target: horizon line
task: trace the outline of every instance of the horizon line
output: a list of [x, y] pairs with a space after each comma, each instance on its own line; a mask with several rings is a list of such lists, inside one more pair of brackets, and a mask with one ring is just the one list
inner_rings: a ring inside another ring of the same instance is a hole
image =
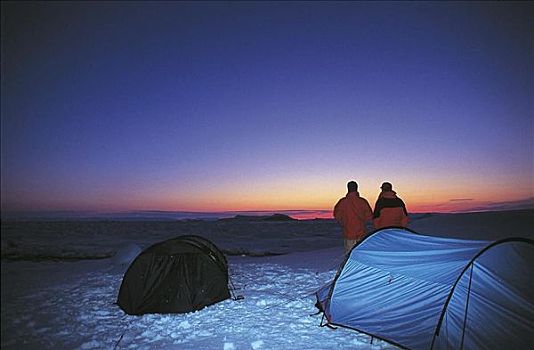
[[[169, 210], [127, 210], [107, 211], [85, 210], [16, 210], [0, 211], [2, 220], [33, 219], [97, 219], [120, 219], [155, 220], [176, 221], [192, 219], [218, 219], [233, 218], [225, 215], [239, 215], [245, 213], [263, 213], [272, 215], [279, 214], [283, 214], [297, 220], [330, 219], [334, 219], [331, 209], [284, 209], [282, 210], [241, 210], [219, 211], [191, 211]], [[449, 211], [441, 211], [437, 210], [425, 211], [415, 211], [408, 213], [413, 215], [436, 214], [463, 214], [487, 212], [517, 211], [520, 210], [534, 210], [534, 206], [499, 208], [489, 206], [486, 208], [473, 208], [461, 210]], [[185, 217], [169, 217], [174, 214], [176, 215], [183, 214], [196, 214], [200, 217], [183, 216]], [[167, 216], [148, 216], [150, 213], [166, 215]], [[313, 215], [314, 213], [324, 215]], [[142, 215], [147, 213], [147, 217]], [[120, 215], [126, 215], [121, 218]]]
[[[8, 208], [7, 202], [0, 208], [0, 213], [96, 213], [100, 214], [129, 213], [185, 213], [194, 214], [249, 213], [272, 213], [277, 212], [281, 213], [288, 212], [332, 212], [334, 208], [316, 208], [306, 209], [302, 208], [280, 209], [247, 209], [197, 210], [175, 209], [159, 209], [155, 208], [151, 209], [119, 209], [68, 209], [64, 208], [46, 209], [26, 208], [14, 209]], [[439, 213], [466, 212], [478, 211], [499, 210], [530, 209], [534, 209], [534, 196], [530, 196], [522, 199], [509, 201], [488, 201], [473, 203], [468, 206], [459, 207], [450, 205], [451, 201], [434, 204], [423, 204], [408, 206], [408, 213], [430, 213], [434, 212]], [[453, 203], [459, 200], [452, 199]], [[410, 208], [417, 208], [411, 211]]]

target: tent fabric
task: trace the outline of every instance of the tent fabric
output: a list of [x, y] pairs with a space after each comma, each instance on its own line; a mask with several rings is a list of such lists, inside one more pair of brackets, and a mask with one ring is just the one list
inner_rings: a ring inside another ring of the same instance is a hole
[[117, 304], [128, 314], [139, 315], [149, 313], [184, 313], [199, 310], [206, 306], [222, 301], [230, 297], [228, 286], [228, 266], [226, 258], [213, 243], [199, 236], [187, 235], [157, 243], [149, 247], [139, 254], [129, 267], [123, 278], [118, 297]]
[[317, 291], [318, 306], [323, 310], [328, 323], [357, 330], [385, 340], [403, 348], [416, 349], [499, 349], [505, 348], [522, 349], [532, 348], [534, 329], [534, 285], [530, 269], [534, 264], [534, 241], [524, 238], [511, 238], [495, 242], [444, 238], [421, 235], [405, 228], [385, 228], [371, 234], [351, 251], [334, 280]]

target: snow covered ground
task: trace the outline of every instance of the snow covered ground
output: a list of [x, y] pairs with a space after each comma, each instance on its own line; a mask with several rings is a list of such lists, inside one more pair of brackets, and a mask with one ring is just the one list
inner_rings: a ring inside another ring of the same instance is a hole
[[[315, 312], [313, 291], [334, 275], [335, 270], [319, 270], [311, 268], [295, 267], [274, 261], [264, 262], [262, 258], [246, 258], [232, 257], [230, 261], [230, 270], [237, 292], [246, 298], [239, 301], [227, 300], [191, 314], [129, 316], [125, 314], [114, 303], [126, 266], [114, 265], [108, 261], [52, 262], [40, 263], [24, 262], [2, 262], [2, 349], [112, 349], [117, 344], [119, 349], [291, 349], [372, 348], [369, 337], [343, 329], [333, 330], [319, 327], [320, 315], [309, 316]], [[327, 250], [332, 256], [341, 253], [337, 248]], [[376, 348], [386, 348], [387, 344], [379, 343]], [[4, 274], [9, 275], [4, 282]]]
[[[392, 345], [357, 332], [341, 328], [334, 330], [319, 326], [322, 316], [316, 315], [314, 291], [334, 277], [343, 255], [339, 228], [330, 220], [291, 222], [245, 222], [241, 221], [168, 223], [19, 223], [2, 222], [1, 305], [1, 349], [8, 349], [329, 349], [395, 349]], [[115, 303], [122, 278], [130, 262], [141, 249], [155, 242], [181, 234], [202, 234], [229, 254], [229, 272], [238, 294], [245, 297], [241, 301], [227, 300], [190, 314], [155, 314], [140, 316], [127, 316]], [[412, 228], [427, 233], [434, 231], [441, 235], [461, 236], [493, 239], [508, 236], [524, 236], [533, 238], [534, 210], [488, 214], [424, 215], [411, 223]]]

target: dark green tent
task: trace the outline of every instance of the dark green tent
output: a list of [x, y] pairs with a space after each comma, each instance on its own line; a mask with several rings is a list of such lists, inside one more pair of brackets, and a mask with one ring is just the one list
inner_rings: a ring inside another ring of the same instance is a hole
[[184, 313], [194, 311], [229, 298], [228, 279], [228, 267], [226, 258], [213, 243], [199, 236], [187, 235], [168, 240], [152, 245], [139, 254], [129, 267], [123, 278], [118, 297], [117, 303], [127, 314], [138, 315], [149, 313]]

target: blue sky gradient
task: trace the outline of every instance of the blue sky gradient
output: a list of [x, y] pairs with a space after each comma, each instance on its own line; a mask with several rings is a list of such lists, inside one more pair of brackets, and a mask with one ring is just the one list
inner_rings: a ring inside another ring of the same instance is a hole
[[326, 209], [344, 194], [347, 180], [358, 180], [362, 194], [375, 201], [381, 181], [391, 181], [406, 201], [418, 208], [440, 206], [458, 198], [469, 198], [472, 205], [534, 197], [533, 162], [533, 5], [528, 3], [446, 2], [214, 2], [2, 2], [2, 158], [2, 210], [61, 209], [100, 210], [145, 209], [192, 210]]

